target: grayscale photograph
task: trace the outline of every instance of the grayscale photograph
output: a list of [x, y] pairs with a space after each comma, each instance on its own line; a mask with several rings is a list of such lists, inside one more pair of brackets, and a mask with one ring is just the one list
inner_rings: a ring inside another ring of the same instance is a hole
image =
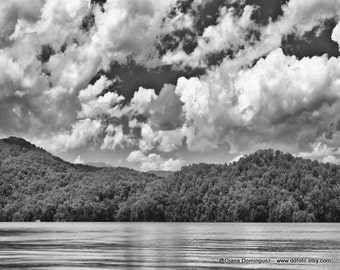
[[0, 0], [0, 270], [20, 270], [184, 269], [325, 270], [340, 269], [340, 0]]

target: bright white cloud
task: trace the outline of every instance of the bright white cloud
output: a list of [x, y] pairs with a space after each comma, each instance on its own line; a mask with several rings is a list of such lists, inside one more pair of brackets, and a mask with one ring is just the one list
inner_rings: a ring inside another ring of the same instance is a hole
[[[334, 160], [338, 158], [336, 152], [340, 143], [340, 135], [337, 126], [340, 109], [340, 59], [324, 55], [299, 60], [293, 56], [286, 56], [280, 48], [283, 38], [290, 33], [303, 37], [305, 33], [321, 26], [326, 19], [340, 20], [340, 6], [338, 1], [330, 0], [290, 0], [283, 10], [283, 16], [265, 26], [258, 26], [251, 20], [255, 8], [247, 5], [238, 17], [232, 9], [222, 8], [216, 24], [206, 27], [197, 39], [197, 46], [189, 55], [185, 51], [181, 42], [176, 50], [167, 52], [160, 60], [156, 46], [160, 36], [180, 30], [187, 29], [198, 35], [194, 27], [197, 19], [191, 14], [178, 12], [173, 16], [166, 16], [177, 1], [140, 0], [108, 0], [104, 5], [104, 13], [98, 5], [91, 6], [88, 1], [46, 0], [33, 0], [28, 3], [18, 0], [0, 2], [0, 9], [3, 15], [0, 20], [0, 133], [25, 135], [51, 151], [62, 152], [90, 145], [95, 141], [102, 150], [113, 150], [130, 146], [139, 148], [129, 159], [137, 161], [138, 154], [143, 169], [156, 168], [175, 168], [184, 162], [180, 159], [167, 159], [152, 151], [168, 156], [187, 147], [188, 151], [209, 151], [222, 147], [231, 148], [230, 153], [236, 154], [268, 146], [300, 153], [308, 153], [320, 160]], [[148, 68], [166, 64], [178, 66], [205, 67], [207, 55], [232, 49], [234, 57], [225, 57], [219, 65], [207, 69], [206, 74], [196, 77], [179, 78], [176, 85], [165, 85], [158, 95], [154, 89], [139, 88], [134, 94], [132, 100], [125, 105], [123, 97], [114, 92], [104, 92], [114, 82], [103, 76], [92, 85], [88, 84], [100, 69], [106, 69], [114, 60], [124, 65], [128, 56]], [[93, 27], [87, 32], [81, 29], [82, 19], [92, 12], [95, 18]], [[41, 63], [42, 46], [49, 44], [53, 52]], [[340, 23], [333, 30], [332, 39], [340, 45]], [[255, 30], [259, 32], [259, 39], [249, 39], [249, 33]], [[206, 2], [197, 0], [193, 4], [197, 9]], [[112, 124], [113, 119], [117, 120], [118, 124]]]
[[162, 20], [172, 4], [174, 4], [176, 0], [166, 0], [162, 1], [148, 0], [134, 1], [118, 0], [109, 0], [104, 4], [105, 14], [97, 10], [96, 15], [96, 24], [98, 28], [97, 32], [92, 36], [93, 44], [101, 51], [103, 58], [103, 66], [106, 67], [110, 64], [109, 59], [118, 59], [125, 62], [125, 57], [131, 54], [137, 55], [137, 61], [151, 66], [158, 61], [155, 57], [157, 54], [153, 43], [162, 30], [161, 25]]
[[139, 150], [135, 150], [137, 151], [132, 151], [129, 155], [126, 160], [131, 163], [135, 163], [140, 164], [140, 167], [142, 171], [158, 170], [169, 170], [171, 171], [180, 169], [180, 167], [184, 165], [184, 161], [180, 159], [176, 159], [170, 158], [171, 159], [166, 159], [154, 153], [146, 154]]
[[339, 22], [333, 30], [332, 35], [331, 37], [333, 41], [337, 42], [339, 46], [339, 51], [340, 49], [340, 24]]
[[247, 33], [246, 29], [252, 25], [251, 15], [252, 15], [254, 9], [251, 5], [244, 8], [243, 15], [238, 19], [235, 18], [233, 9], [227, 9], [223, 7], [220, 12], [221, 13], [216, 25], [212, 25], [207, 27], [197, 41], [198, 44], [194, 51], [188, 55], [181, 49], [174, 52], [169, 52], [161, 58], [165, 64], [172, 64], [177, 65], [181, 62], [183, 65], [200, 66], [205, 66], [205, 58], [208, 54], [218, 52], [225, 50], [236, 50], [241, 45], [246, 43], [245, 38]]
[[272, 146], [292, 150], [288, 145], [295, 141], [295, 149], [301, 147], [310, 148], [311, 143], [316, 142], [332, 122], [336, 122], [339, 112], [339, 87], [340, 77], [339, 60], [335, 58], [328, 59], [326, 55], [321, 57], [305, 58], [299, 60], [292, 56], [285, 56], [281, 49], [273, 50], [266, 58], [260, 59], [253, 68], [241, 70], [234, 74], [229, 73], [229, 78], [222, 75], [228, 71], [224, 65], [216, 69], [201, 78], [179, 79], [176, 88], [176, 92], [183, 104], [185, 123], [182, 128], [189, 150], [198, 151], [205, 151], [217, 148], [222, 145], [229, 145], [234, 153], [243, 152], [252, 147], [265, 147], [266, 142]]
[[118, 95], [117, 93], [109, 92], [103, 95], [99, 95], [107, 88], [113, 83], [103, 76], [93, 85], [89, 85], [86, 89], [79, 91], [79, 100], [82, 106], [82, 110], [78, 112], [78, 118], [94, 118], [99, 117], [103, 115], [115, 116], [117, 117], [121, 115], [119, 103], [124, 100], [124, 97]]
[[[199, 151], [203, 152], [209, 150], [216, 149], [222, 141], [223, 134], [225, 130], [233, 127], [237, 116], [234, 118], [229, 112], [232, 106], [234, 93], [233, 90], [228, 89], [229, 85], [218, 85], [222, 82], [209, 77], [184, 79], [186, 78], [179, 78], [176, 88], [176, 93], [184, 104], [183, 109], [186, 121], [182, 128], [182, 131], [185, 135], [187, 139], [187, 145], [190, 150]], [[211, 74], [211, 76], [215, 76], [217, 74]]]
[[131, 103], [131, 110], [133, 110], [139, 114], [144, 114], [148, 109], [150, 102], [156, 99], [157, 97], [154, 90], [152, 89], [146, 89], [142, 87], [140, 87], [138, 91], [134, 93], [134, 95], [130, 103]]
[[74, 161], [75, 164], [84, 164], [84, 160], [82, 159], [80, 155], [78, 155], [76, 159]]
[[10, 80], [14, 82], [20, 82], [23, 78], [24, 72], [20, 66], [20, 65], [7, 55], [6, 54], [3, 50], [0, 50], [0, 67], [2, 71], [1, 70], [0, 77], [0, 82], [2, 85], [7, 82], [6, 81], [6, 80]]
[[181, 131], [182, 130], [174, 129], [176, 130], [158, 131], [159, 140], [159, 144], [157, 148], [159, 151], [166, 152], [171, 152], [181, 147], [184, 136]]
[[39, 139], [34, 140], [36, 144], [54, 153], [58, 153], [63, 152], [82, 147], [88, 145], [95, 140], [101, 131], [101, 121], [99, 120], [84, 119], [76, 122], [72, 127], [71, 131], [62, 131], [47, 140], [47, 138]]
[[332, 148], [329, 147], [325, 144], [318, 142], [313, 145], [313, 150], [310, 152], [304, 152], [298, 153], [298, 157], [299, 156], [304, 158], [320, 160], [318, 161], [325, 163], [329, 162], [331, 163], [340, 164], [340, 154], [338, 150], [336, 151]]
[[234, 157], [234, 158], [230, 160], [230, 163], [237, 162], [246, 155], [242, 154], [241, 154]]
[[112, 125], [110, 125], [105, 129], [106, 135], [100, 148], [103, 150], [115, 150], [119, 145], [122, 149], [125, 145], [133, 145], [134, 141], [131, 135], [123, 133], [123, 128], [121, 125], [116, 127]]

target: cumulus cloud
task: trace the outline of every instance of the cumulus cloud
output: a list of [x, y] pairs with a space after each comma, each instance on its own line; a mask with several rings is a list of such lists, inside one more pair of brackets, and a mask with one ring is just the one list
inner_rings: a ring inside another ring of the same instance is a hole
[[109, 125], [106, 129], [105, 131], [106, 135], [100, 148], [103, 150], [115, 150], [117, 146], [121, 147], [122, 148], [127, 145], [128, 146], [133, 145], [135, 144], [133, 136], [130, 134], [124, 134], [122, 125], [118, 126]]
[[141, 129], [141, 137], [138, 144], [139, 148], [143, 151], [150, 151], [157, 148], [159, 151], [166, 152], [171, 152], [181, 147], [185, 134], [181, 129], [169, 130], [155, 130], [148, 124], [144, 123], [140, 125]]
[[164, 131], [160, 130], [158, 133], [159, 138], [159, 144], [157, 148], [159, 151], [166, 152], [171, 152], [181, 147], [183, 143], [184, 137], [185, 134], [181, 130], [177, 129], [173, 130], [168, 130]]
[[321, 161], [319, 162], [327, 163], [331, 163], [340, 164], [340, 153], [339, 151], [327, 146], [326, 144], [318, 142], [313, 145], [313, 150], [310, 152], [304, 152], [298, 153], [298, 156], [305, 158], [314, 159]]
[[0, 4], [0, 10], [2, 11], [2, 15], [0, 19], [0, 48], [6, 45], [10, 42], [9, 37], [13, 34], [16, 29], [18, 22], [32, 24], [38, 20], [41, 13], [41, 8], [43, 7], [44, 1], [42, 0], [35, 0], [28, 2], [17, 0], [10, 1], [2, 1]]
[[[340, 46], [340, 23], [338, 23], [336, 27], [333, 29], [332, 36], [331, 35], [332, 40], [338, 43], [338, 45]], [[340, 51], [340, 47], [339, 48]]]
[[[228, 109], [232, 107], [234, 96], [235, 95], [231, 87], [228, 91], [228, 85], [219, 85], [220, 82], [216, 83], [213, 78], [206, 77], [198, 78], [192, 78], [188, 79], [181, 77], [178, 81], [176, 88], [176, 93], [184, 104], [183, 108], [185, 119], [186, 120], [182, 130], [185, 135], [188, 148], [191, 150], [204, 152], [209, 150], [216, 149], [221, 142], [222, 144], [224, 131], [234, 126], [237, 122], [237, 118], [241, 117], [237, 115], [234, 116], [229, 114]], [[215, 74], [210, 75], [215, 77]]]
[[175, 92], [175, 85], [166, 84], [162, 89], [158, 97], [150, 101], [148, 108], [149, 119], [152, 124], [156, 129], [161, 130], [172, 130], [180, 127], [183, 121], [182, 116], [182, 106], [184, 104], [180, 101], [179, 97]]
[[234, 157], [234, 158], [230, 160], [230, 163], [237, 162], [246, 155], [242, 154], [241, 154]]
[[93, 43], [101, 50], [103, 57], [103, 65], [107, 67], [111, 63], [104, 60], [116, 58], [123, 62], [126, 56], [132, 54], [136, 55], [136, 60], [149, 66], [152, 66], [159, 61], [154, 57], [157, 53], [152, 43], [161, 32], [161, 22], [171, 5], [176, 2], [172, 0], [159, 1], [153, 0], [132, 1], [120, 0], [108, 0], [104, 5], [105, 13], [98, 11], [96, 13], [96, 23], [98, 30], [93, 36]]
[[[82, 122], [77, 119], [100, 123], [101, 115], [121, 117], [119, 103], [124, 99], [115, 92], [101, 93], [113, 83], [104, 77], [100, 78], [94, 85], [87, 85], [100, 68], [106, 68], [111, 61], [124, 61], [127, 55], [137, 55], [140, 62], [148, 61], [150, 55], [149, 48], [153, 48], [151, 43], [160, 30], [160, 21], [173, 1], [164, 1], [160, 2], [149, 0], [142, 1], [137, 4], [133, 1], [107, 1], [104, 6], [105, 13], [97, 6], [90, 6], [89, 1], [77, 0], [72, 2], [63, 0], [51, 1], [32, 1], [27, 5], [21, 1], [13, 0], [0, 4], [0, 9], [4, 15], [0, 21], [0, 65], [3, 71], [0, 75], [1, 90], [0, 95], [1, 110], [0, 117], [0, 130], [5, 134], [17, 133], [38, 139], [44, 135], [36, 131], [43, 129], [47, 135], [58, 134], [62, 137], [66, 134], [71, 134]], [[89, 33], [85, 32], [81, 28], [83, 18], [90, 13], [94, 13], [94, 26]], [[136, 106], [143, 106], [143, 101], [137, 99], [142, 97], [137, 95], [133, 103], [137, 111], [144, 109]], [[65, 150], [69, 147], [62, 147], [58, 144], [55, 148]], [[100, 129], [105, 131], [107, 127], [103, 125]], [[96, 124], [95, 130], [99, 129]]]
[[134, 95], [130, 103], [131, 107], [131, 110], [135, 111], [138, 114], [144, 114], [147, 112], [149, 105], [151, 101], [156, 99], [157, 96], [156, 95], [154, 90], [152, 89], [146, 89], [142, 87], [140, 87], [138, 91], [134, 93]]
[[333, 0], [328, 0], [322, 1], [312, 0], [307, 3], [302, 0], [293, 0], [288, 2], [287, 6], [284, 9], [284, 15], [280, 21], [281, 26], [280, 26], [283, 31], [290, 31], [294, 30], [301, 35], [305, 32], [310, 31], [321, 22], [327, 19], [332, 18], [339, 16], [340, 12], [340, 7], [338, 2]]
[[135, 150], [137, 151], [132, 151], [129, 155], [126, 160], [131, 163], [136, 163], [140, 164], [141, 168], [141, 170], [145, 171], [156, 170], [167, 170], [172, 171], [180, 169], [180, 168], [184, 163], [184, 161], [180, 159], [174, 159], [172, 158], [166, 159], [157, 154], [153, 153], [149, 154], [148, 155], [139, 150]]
[[216, 70], [205, 77], [188, 79], [179, 78], [176, 88], [176, 92], [184, 104], [183, 109], [186, 121], [185, 126], [185, 135], [189, 149], [205, 151], [216, 148], [221, 144], [230, 144], [234, 152], [243, 151], [253, 145], [261, 145], [267, 141], [275, 146], [286, 145], [293, 142], [299, 147], [306, 146], [318, 139], [327, 127], [337, 119], [339, 99], [339, 81], [340, 75], [339, 60], [334, 58], [328, 59], [326, 55], [319, 57], [297, 59], [293, 56], [285, 56], [280, 48], [271, 52], [266, 58], [260, 59], [253, 68], [241, 70], [226, 84], [225, 79], [216, 75], [225, 69]]
[[252, 69], [240, 72], [237, 82], [235, 84], [240, 93], [238, 103], [239, 110], [244, 111], [251, 107], [251, 111], [247, 116], [247, 120], [250, 121], [257, 115], [261, 114], [262, 119], [268, 118], [273, 123], [285, 118], [290, 115], [295, 115], [302, 111], [317, 110], [320, 105], [324, 102], [330, 102], [336, 100], [339, 96], [336, 79], [340, 75], [338, 65], [339, 60], [333, 59], [329, 60], [326, 56], [309, 58], [304, 58], [299, 61], [294, 57], [285, 56], [280, 48], [269, 54], [265, 59], [261, 59]]
[[220, 15], [216, 25], [212, 25], [207, 27], [197, 41], [197, 46], [193, 52], [189, 54], [186, 53], [181, 49], [174, 52], [169, 52], [162, 57], [162, 61], [167, 64], [177, 64], [181, 63], [184, 65], [198, 66], [205, 65], [205, 59], [207, 55], [225, 50], [235, 50], [247, 42], [245, 40], [247, 33], [246, 29], [252, 25], [251, 15], [254, 9], [252, 6], [246, 6], [241, 17], [236, 19], [233, 8], [227, 9], [224, 6], [220, 11]]
[[[197, 19], [193, 14], [208, 2], [199, 0], [191, 2], [191, 7], [195, 12], [183, 12], [175, 0], [158, 1], [154, 0], [108, 0], [101, 7], [82, 0], [69, 1], [65, 0], [33, 0], [28, 4], [18, 0], [11, 0], [0, 3], [0, 9], [3, 15], [0, 20], [0, 133], [4, 135], [22, 135], [55, 152], [66, 152], [77, 148], [94, 145], [99, 149], [112, 151], [132, 147], [139, 148], [130, 154], [126, 161], [140, 164], [143, 169], [171, 169], [180, 167], [185, 161], [169, 157], [179, 151], [199, 152], [212, 151], [223, 147], [235, 156], [260, 148], [273, 147], [322, 160], [336, 162], [340, 138], [339, 117], [340, 59], [325, 55], [299, 59], [294, 56], [287, 56], [281, 48], [283, 39], [290, 35], [306, 38], [306, 33], [320, 31], [325, 20], [331, 19], [338, 23], [332, 31], [332, 40], [340, 44], [340, 5], [335, 0], [291, 0], [282, 9], [284, 14], [276, 20], [260, 26], [252, 19], [256, 8], [248, 4], [240, 13], [234, 8], [221, 7], [216, 21], [198, 32]], [[173, 85], [165, 83], [160, 92], [153, 90], [151, 86], [139, 87], [130, 101], [123, 99], [124, 89], [115, 89], [115, 76], [100, 76], [115, 62], [123, 66], [131, 59], [146, 69], [161, 67], [171, 72], [175, 69], [182, 71], [181, 76]], [[193, 39], [189, 52], [185, 47], [183, 37], [170, 35], [180, 31], [190, 32]], [[160, 37], [168, 37], [175, 45], [169, 49], [160, 43]], [[198, 68], [205, 68], [202, 76], [190, 77], [188, 72]], [[85, 29], [82, 25], [85, 16], [92, 16], [92, 24]], [[220, 58], [209, 67], [209, 59], [216, 54]], [[163, 55], [158, 46], [165, 50]]]
[[47, 140], [47, 138], [37, 139], [34, 140], [35, 143], [51, 151], [56, 152], [64, 152], [70, 150], [79, 148], [87, 145], [91, 142], [100, 134], [101, 130], [101, 121], [99, 120], [84, 119], [76, 122], [72, 127], [71, 131], [62, 131]]
[[74, 161], [75, 164], [84, 164], [84, 160], [82, 159], [80, 155], [78, 155], [76, 159]]
[[78, 118], [94, 118], [99, 117], [105, 114], [106, 115], [115, 116], [117, 117], [121, 115], [119, 103], [124, 100], [124, 97], [120, 96], [116, 93], [110, 92], [105, 93], [104, 95], [100, 95], [104, 89], [108, 88], [112, 83], [106, 77], [101, 77], [94, 85], [90, 85], [85, 89], [80, 91], [79, 96], [79, 100], [81, 104], [82, 108], [78, 113]]

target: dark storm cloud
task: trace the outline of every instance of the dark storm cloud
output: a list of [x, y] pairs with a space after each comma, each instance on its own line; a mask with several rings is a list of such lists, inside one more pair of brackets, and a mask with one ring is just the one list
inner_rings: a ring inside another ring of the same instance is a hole
[[283, 39], [282, 46], [284, 52], [288, 55], [295, 55], [300, 59], [304, 57], [320, 56], [327, 52], [329, 57], [336, 57], [340, 56], [338, 44], [331, 39], [332, 32], [337, 23], [334, 19], [325, 20], [324, 24], [317, 27], [312, 31], [305, 33], [303, 37], [300, 37], [295, 34], [291, 34], [287, 36]]

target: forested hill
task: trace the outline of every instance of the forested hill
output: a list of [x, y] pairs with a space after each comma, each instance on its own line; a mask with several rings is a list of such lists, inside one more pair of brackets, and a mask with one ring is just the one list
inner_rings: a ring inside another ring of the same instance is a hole
[[43, 221], [211, 221], [311, 222], [316, 221], [340, 222], [340, 167], [333, 164], [324, 164], [300, 158], [274, 150], [261, 150], [229, 165], [198, 164], [187, 166], [167, 177], [159, 177], [153, 174], [139, 172], [125, 168], [100, 168], [69, 163], [58, 158], [20, 138], [11, 137], [0, 141], [0, 221], [31, 221], [39, 219]]

